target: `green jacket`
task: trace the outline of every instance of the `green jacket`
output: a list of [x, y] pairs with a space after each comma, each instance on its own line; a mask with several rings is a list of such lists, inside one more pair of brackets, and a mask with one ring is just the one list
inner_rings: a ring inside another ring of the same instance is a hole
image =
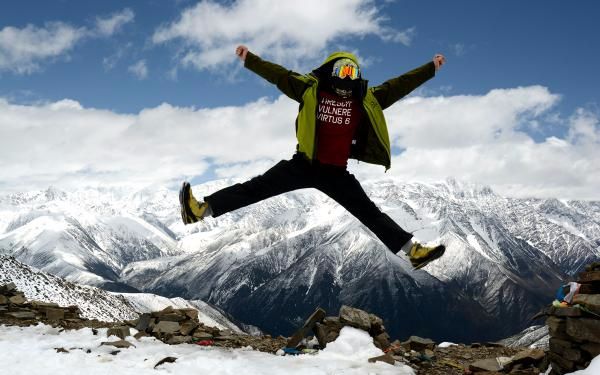
[[[435, 75], [435, 67], [432, 61], [398, 77], [389, 80], [378, 86], [368, 88], [367, 81], [363, 81], [364, 87], [363, 108], [366, 115], [358, 128], [356, 136], [356, 143], [352, 145], [350, 158], [365, 162], [384, 166], [386, 170], [390, 168], [391, 162], [391, 150], [388, 132], [383, 110], [405, 96]], [[304, 155], [311, 161], [315, 158], [317, 146], [316, 128], [317, 96], [319, 81], [317, 76], [313, 73], [302, 75], [286, 69], [279, 65], [264, 60], [248, 51], [244, 66], [275, 85], [287, 96], [300, 103], [298, 116], [296, 120], [296, 136], [298, 141], [297, 150]], [[337, 52], [329, 56], [321, 66], [339, 58], [350, 58], [358, 64], [358, 60], [354, 55], [344, 52]]]

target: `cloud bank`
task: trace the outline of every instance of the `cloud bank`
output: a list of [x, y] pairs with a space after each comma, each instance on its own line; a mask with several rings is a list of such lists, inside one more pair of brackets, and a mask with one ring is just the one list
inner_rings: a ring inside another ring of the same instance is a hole
[[[322, 58], [326, 47], [333, 42], [342, 42], [354, 37], [376, 36], [383, 40], [409, 45], [416, 32], [414, 27], [403, 30], [396, 30], [386, 25], [386, 20], [373, 0], [308, 0], [301, 2], [266, 0], [257, 1], [241, 0], [227, 4], [204, 0], [193, 6], [184, 10], [177, 21], [162, 26], [156, 30], [152, 38], [154, 43], [160, 44], [176, 40], [183, 43], [179, 59], [180, 64], [201, 69], [211, 69], [223, 64], [230, 64], [236, 60], [232, 58], [235, 47], [240, 43], [248, 45], [252, 50], [260, 55], [293, 66], [300, 59]], [[256, 22], [256, 16], [260, 14], [260, 22]]]
[[[274, 100], [262, 99], [240, 106], [209, 108], [177, 107], [165, 103], [136, 114], [118, 114], [110, 111], [83, 107], [75, 101], [67, 100], [41, 105], [16, 105], [0, 99], [0, 191], [17, 191], [44, 188], [51, 184], [66, 188], [85, 185], [125, 185], [172, 184], [204, 174], [210, 177], [249, 177], [265, 170], [276, 161], [291, 156], [295, 148], [294, 121], [298, 105], [283, 96]], [[493, 90], [484, 95], [462, 96], [414, 97], [399, 102], [385, 111], [395, 152], [391, 169], [384, 175], [382, 167], [351, 161], [350, 168], [361, 178], [395, 176], [408, 180], [438, 180], [448, 177], [488, 184], [501, 193], [513, 196], [538, 196], [583, 199], [600, 199], [600, 122], [597, 114], [581, 109], [557, 123], [555, 119], [549, 122], [559, 96], [540, 86]], [[564, 138], [552, 136], [541, 141], [533, 139], [523, 130], [535, 123], [538, 128], [546, 126], [564, 126]]]

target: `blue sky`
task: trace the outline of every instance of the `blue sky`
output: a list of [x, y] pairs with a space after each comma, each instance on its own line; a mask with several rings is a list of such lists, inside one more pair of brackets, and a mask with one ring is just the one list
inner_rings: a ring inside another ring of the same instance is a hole
[[[417, 111], [424, 105], [435, 106], [435, 97], [463, 104], [462, 98], [467, 97], [487, 103], [490, 90], [528, 88], [536, 92], [503, 91], [507, 96], [487, 114], [490, 118], [506, 116], [510, 125], [496, 125], [495, 132], [504, 127], [519, 139], [527, 138], [541, 145], [553, 137], [573, 145], [585, 134], [596, 137], [600, 80], [594, 64], [600, 60], [595, 17], [600, 13], [600, 4], [591, 0], [577, 2], [577, 6], [563, 1], [366, 1], [293, 3], [249, 1], [201, 2], [189, 0], [171, 1], [22, 1], [3, 3], [0, 15], [0, 97], [6, 101], [5, 115], [15, 108], [41, 111], [49, 105], [68, 99], [90, 114], [95, 110], [124, 122], [132, 134], [133, 123], [144, 121], [143, 112], [165, 112], [160, 103], [167, 103], [177, 116], [192, 110], [192, 117], [204, 114], [203, 109], [224, 110], [229, 107], [240, 110], [240, 125], [249, 120], [244, 109], [264, 97], [269, 110], [282, 110], [293, 122], [294, 106], [279, 97], [278, 91], [241, 67], [232, 50], [239, 41], [266, 58], [302, 72], [308, 71], [330, 52], [337, 49], [353, 50], [364, 60], [363, 75], [376, 84], [429, 61], [434, 53], [444, 53], [449, 61], [433, 79], [412, 95], [429, 100], [401, 103], [392, 111], [402, 119], [401, 106]], [[169, 176], [173, 180], [183, 177], [205, 180], [215, 177], [232, 177], [224, 169], [256, 163], [257, 169], [289, 154], [252, 152], [238, 159], [211, 152], [196, 154], [197, 174], [190, 170]], [[32, 160], [14, 160], [31, 166], [29, 178], [41, 184], [66, 180], [66, 172], [79, 178], [115, 173], [115, 178], [123, 178], [116, 165], [99, 167], [94, 160], [64, 162], [71, 166], [52, 177], [46, 173], [42, 179]], [[496, 185], [509, 194], [527, 185], [530, 194], [557, 195], [574, 187], [563, 184], [552, 192], [543, 189], [544, 181], [497, 180], [484, 176], [453, 170], [453, 177]], [[524, 108], [508, 105], [515, 112], [504, 114], [495, 112], [505, 100], [534, 97], [538, 94], [542, 96]], [[412, 145], [404, 142], [411, 137], [400, 132], [392, 135], [398, 159], [408, 158], [401, 153]], [[587, 155], [579, 149], [569, 162], [591, 163], [597, 155]], [[304, 25], [298, 22], [308, 13], [320, 17], [319, 24]], [[12, 143], [24, 141], [26, 136], [16, 131], [4, 134], [13, 137]], [[45, 131], [62, 129], [60, 123], [44, 124]], [[30, 41], [41, 44], [33, 47], [40, 53], [28, 52], [26, 44]], [[432, 179], [444, 177], [437, 172], [422, 173]], [[9, 190], [17, 186], [6, 181], [0, 188]], [[264, 137], [271, 143], [270, 136], [280, 137], [277, 130]], [[141, 145], [148, 134], [136, 134]], [[43, 46], [58, 43], [51, 51], [45, 51]], [[450, 149], [452, 144], [443, 144], [439, 148]], [[285, 133], [290, 138], [293, 149], [293, 133]], [[419, 174], [412, 171], [408, 174], [418, 179]], [[245, 136], [241, 125], [238, 136]], [[64, 44], [55, 42], [65, 36]], [[588, 168], [581, 173], [596, 172]], [[166, 182], [161, 176], [156, 183]]]

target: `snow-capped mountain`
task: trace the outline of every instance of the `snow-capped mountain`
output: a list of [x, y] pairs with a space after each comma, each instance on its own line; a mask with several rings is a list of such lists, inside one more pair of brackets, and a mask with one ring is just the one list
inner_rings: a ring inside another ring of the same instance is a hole
[[168, 298], [148, 293], [124, 293], [110, 292], [95, 287], [75, 284], [22, 263], [12, 257], [0, 255], [0, 285], [12, 282], [16, 285], [17, 289], [23, 292], [28, 299], [46, 302], [53, 302], [63, 306], [77, 305], [80, 309], [82, 318], [95, 319], [106, 321], [121, 321], [137, 318], [139, 313], [143, 313], [162, 310], [168, 306], [176, 308], [193, 308], [197, 310], [200, 323], [223, 330], [228, 329], [234, 332], [244, 332], [241, 328], [231, 321], [212, 305], [200, 300], [188, 301], [181, 298]]
[[[139, 192], [132, 194], [125, 194], [118, 190], [85, 190], [70, 194], [51, 188], [45, 191], [11, 195], [0, 199], [0, 234], [0, 253], [10, 254], [27, 264], [74, 282], [103, 287], [112, 290], [132, 290], [118, 282], [120, 270], [131, 262], [171, 255], [178, 252], [176, 237], [161, 220], [161, 209], [167, 190], [155, 191], [152, 196]], [[155, 206], [149, 207], [149, 202], [156, 202]], [[150, 208], [153, 214], [147, 213]]]
[[[257, 326], [271, 333], [289, 334], [319, 305], [335, 315], [341, 304], [350, 304], [382, 316], [390, 333], [398, 337], [416, 334], [458, 341], [496, 339], [510, 335], [530, 325], [528, 319], [551, 300], [554, 291], [560, 283], [578, 272], [584, 264], [600, 259], [600, 203], [592, 202], [503, 198], [488, 188], [449, 180], [434, 184], [408, 183], [387, 179], [363, 183], [368, 194], [387, 214], [422, 241], [444, 242], [448, 249], [444, 257], [420, 271], [413, 271], [405, 259], [394, 256], [363, 226], [333, 201], [315, 190], [302, 190], [286, 194], [195, 225], [183, 227], [179, 218], [177, 192], [163, 189], [133, 193], [106, 189], [64, 193], [55, 190], [9, 196], [0, 200], [0, 228], [5, 228], [0, 237], [0, 248], [27, 263], [93, 284], [95, 275], [144, 291], [190, 299], [201, 299], [220, 307], [240, 320]], [[214, 181], [194, 187], [194, 195], [201, 197], [227, 185], [232, 181]], [[31, 218], [41, 218], [68, 225], [45, 230]], [[125, 221], [126, 235], [114, 228]], [[84, 228], [87, 237], [73, 228]], [[99, 271], [111, 270], [110, 278]], [[124, 237], [128, 245], [118, 247]]]

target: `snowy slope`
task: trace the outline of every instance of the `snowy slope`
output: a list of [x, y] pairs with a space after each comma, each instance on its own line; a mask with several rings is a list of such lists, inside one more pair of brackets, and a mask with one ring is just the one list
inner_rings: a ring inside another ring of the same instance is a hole
[[157, 311], [169, 306], [176, 308], [193, 308], [199, 311], [198, 316], [199, 320], [206, 325], [222, 329], [229, 329], [235, 332], [244, 332], [213, 307], [200, 300], [194, 301], [187, 301], [181, 298], [167, 298], [152, 294], [144, 293], [115, 293], [89, 286], [84, 286], [69, 282], [61, 278], [33, 268], [22, 263], [14, 258], [0, 255], [0, 285], [12, 282], [16, 285], [18, 290], [23, 291], [28, 299], [56, 303], [62, 306], [78, 305], [84, 318], [106, 321], [119, 321], [137, 318], [139, 313]]
[[133, 305], [128, 302], [125, 298], [91, 286], [82, 286], [66, 281], [61, 278], [33, 268], [21, 263], [12, 257], [0, 256], [0, 285], [12, 282], [16, 285], [18, 290], [23, 291], [27, 299], [56, 303], [63, 306], [77, 305], [80, 309], [83, 317], [90, 319], [96, 319], [104, 321], [112, 321], [134, 319], [138, 316]]

